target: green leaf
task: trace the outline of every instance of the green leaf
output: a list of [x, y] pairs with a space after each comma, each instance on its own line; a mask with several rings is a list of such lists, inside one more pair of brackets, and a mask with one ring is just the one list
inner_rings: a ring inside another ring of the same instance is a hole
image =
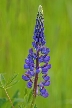
[[25, 105], [24, 106], [22, 102], [21, 105], [19, 103], [18, 108], [26, 108]]
[[5, 104], [7, 100], [5, 99], [7, 98], [0, 98], [0, 107], [4, 104]]
[[3, 79], [3, 77], [1, 73], [0, 76], [0, 83]]
[[0, 81], [3, 86], [7, 83], [6, 82], [5, 78], [3, 74], [0, 74]]
[[12, 86], [19, 82], [19, 80], [16, 80], [12, 82], [11, 85], [8, 86]]
[[28, 104], [31, 100], [33, 93], [33, 89], [29, 94], [28, 101], [27, 100]]
[[11, 88], [11, 87], [20, 81], [17, 80], [13, 82], [12, 81], [11, 85], [7, 85], [6, 88], [7, 89]]
[[27, 95], [28, 91], [27, 92], [27, 88], [25, 88], [24, 95], [24, 96]]
[[19, 90], [17, 90], [14, 95], [13, 98], [18, 98], [19, 94]]
[[20, 102], [24, 102], [24, 99], [20, 98], [15, 98], [14, 101], [13, 106], [14, 104], [14, 106]]
[[9, 79], [8, 83], [5, 85], [8, 86], [12, 84], [13, 85], [12, 83], [17, 81], [15, 81], [15, 80], [18, 75], [19, 74], [14, 74], [11, 79]]
[[13, 86], [10, 86], [5, 88], [6, 90], [12, 87]]
[[36, 103], [34, 107], [35, 108], [37, 108]]

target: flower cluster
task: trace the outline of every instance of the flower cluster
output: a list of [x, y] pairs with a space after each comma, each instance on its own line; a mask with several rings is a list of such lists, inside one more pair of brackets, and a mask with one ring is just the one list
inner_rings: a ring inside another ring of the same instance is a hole
[[[41, 4], [38, 9], [38, 11], [37, 15], [35, 28], [34, 32], [34, 36], [33, 37], [34, 41], [32, 43], [33, 47], [33, 48], [32, 48], [29, 50], [29, 54], [25, 60], [24, 69], [26, 69], [26, 71], [24, 75], [22, 75], [22, 79], [26, 81], [27, 81], [27, 86], [28, 88], [32, 88], [33, 85], [33, 93], [35, 97], [38, 93], [39, 94], [44, 97], [48, 97], [48, 93], [46, 89], [45, 90], [45, 86], [49, 86], [50, 84], [50, 77], [48, 75], [48, 71], [51, 67], [51, 64], [49, 64], [50, 58], [51, 57], [47, 54], [50, 52], [50, 49], [45, 47], [46, 41], [45, 42], [44, 29], [44, 23], [43, 12]], [[41, 72], [42, 74], [43, 81], [41, 81], [38, 85], [38, 78], [40, 77], [38, 77]], [[35, 53], [33, 49], [34, 47], [35, 51]]]

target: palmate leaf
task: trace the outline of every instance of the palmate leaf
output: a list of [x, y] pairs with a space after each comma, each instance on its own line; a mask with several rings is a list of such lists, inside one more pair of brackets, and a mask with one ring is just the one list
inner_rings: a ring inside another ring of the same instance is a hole
[[11, 83], [12, 84], [6, 85], [6, 89], [8, 89], [12, 87], [14, 85], [20, 81], [18, 80], [16, 80]]
[[6, 82], [5, 78], [3, 74], [0, 74], [0, 85], [1, 83], [0, 88], [1, 88], [5, 87], [3, 88], [8, 89], [10, 88], [18, 82], [20, 81], [15, 78], [19, 75], [17, 74], [12, 75], [12, 77], [7, 81]]
[[18, 75], [19, 74], [16, 74], [12, 75], [12, 76], [9, 80], [6, 85], [7, 86], [13, 83]]
[[7, 82], [5, 88], [8, 89], [12, 87], [14, 85], [20, 81], [16, 79], [18, 75], [19, 74], [15, 74], [13, 75], [12, 76]]

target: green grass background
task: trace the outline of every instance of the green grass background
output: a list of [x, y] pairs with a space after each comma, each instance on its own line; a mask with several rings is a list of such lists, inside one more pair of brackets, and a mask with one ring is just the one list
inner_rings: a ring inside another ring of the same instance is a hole
[[[45, 99], [46, 98], [41, 97], [37, 97], [36, 101], [38, 108], [72, 108], [72, 0], [0, 0], [0, 73], [6, 73], [5, 75], [7, 79], [15, 72], [20, 74], [18, 75], [19, 83], [15, 85], [10, 89], [9, 88], [8, 92], [11, 98], [17, 89], [21, 90], [20, 91], [20, 97], [22, 97], [24, 92], [24, 89], [26, 85], [26, 82], [23, 81], [22, 78], [21, 79], [23, 73], [25, 72], [23, 68], [24, 62], [24, 60], [27, 56], [29, 48], [31, 48], [33, 39], [32, 40], [34, 29], [36, 16], [38, 7], [41, 4], [43, 6], [44, 14], [44, 22], [45, 30], [46, 46], [50, 48], [50, 56], [51, 58], [50, 63], [52, 64], [52, 68], [49, 70], [49, 74], [51, 78], [51, 84], [47, 89], [49, 93], [49, 97]], [[0, 89], [0, 97], [4, 97], [5, 95], [4, 91]]]

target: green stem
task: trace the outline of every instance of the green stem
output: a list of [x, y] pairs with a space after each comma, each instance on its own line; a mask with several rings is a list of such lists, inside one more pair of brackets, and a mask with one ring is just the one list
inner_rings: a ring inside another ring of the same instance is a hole
[[6, 89], [3, 85], [1, 81], [2, 88], [4, 89], [4, 90], [6, 94], [6, 96], [7, 96], [10, 103], [12, 107], [13, 108], [14, 108], [12, 101]]
[[14, 108], [12, 101], [6, 89], [4, 87], [4, 90], [7, 96], [10, 103], [12, 107], [13, 108]]

